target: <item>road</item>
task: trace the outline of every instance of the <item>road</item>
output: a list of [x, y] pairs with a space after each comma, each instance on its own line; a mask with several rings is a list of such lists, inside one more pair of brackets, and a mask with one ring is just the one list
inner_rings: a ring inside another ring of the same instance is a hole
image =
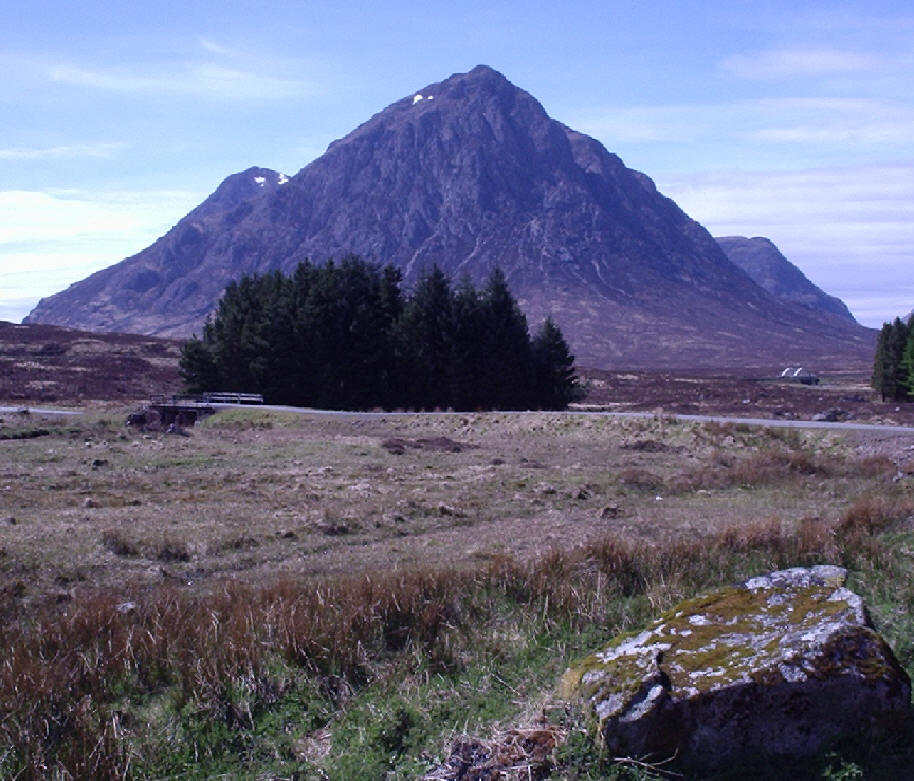
[[50, 408], [34, 408], [22, 406], [17, 407], [5, 406], [0, 406], [0, 414], [15, 413], [21, 413], [56, 416], [66, 416], [83, 414], [78, 410], [65, 410]]
[[[824, 429], [843, 431], [861, 431], [914, 436], [914, 427], [854, 422], [837, 422], [736, 417], [714, 415], [671, 414], [664, 413], [663, 418], [684, 421], [742, 424], [778, 428]], [[329, 410], [281, 405], [260, 405], [212, 404], [215, 409], [226, 409], [242, 407], [324, 416], [353, 417], [381, 417], [408, 416], [418, 414], [463, 415], [468, 413], [456, 412], [424, 413], [406, 412], [374, 412]], [[26, 409], [30, 414], [60, 416], [79, 415], [80, 411], [45, 408], [33, 408], [0, 406], [0, 414], [21, 412]], [[561, 413], [567, 415], [598, 415], [623, 418], [655, 418], [654, 412], [626, 412], [569, 410]], [[532, 411], [516, 411], [508, 413], [519, 415], [538, 414]]]
[[[827, 429], [833, 430], [877, 432], [910, 435], [914, 436], [914, 427], [856, 422], [835, 422], [785, 419], [750, 418], [713, 415], [673, 414], [663, 413], [663, 418], [684, 421], [743, 424], [776, 428]], [[257, 405], [261, 409], [326, 416], [375, 417], [405, 416], [419, 414], [465, 415], [465, 412], [446, 412], [432, 413], [343, 411], [276, 405]], [[626, 412], [575, 410], [567, 410], [556, 414], [575, 415], [598, 415], [625, 418], [655, 418], [655, 412]], [[507, 414], [526, 415], [539, 413], [534, 411], [514, 411]], [[246, 405], [212, 405], [223, 408]], [[504, 411], [494, 414], [506, 414]]]

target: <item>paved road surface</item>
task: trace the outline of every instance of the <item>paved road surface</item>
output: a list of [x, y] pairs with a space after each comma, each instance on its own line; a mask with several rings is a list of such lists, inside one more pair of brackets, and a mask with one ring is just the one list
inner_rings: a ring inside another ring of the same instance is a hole
[[[674, 415], [664, 414], [664, 417], [679, 420], [701, 422], [732, 423], [781, 428], [822, 429], [852, 431], [863, 431], [914, 436], [914, 427], [863, 423], [851, 421], [847, 422], [837, 422], [733, 417], [713, 415], [694, 415], [690, 414]], [[359, 412], [326, 410], [279, 405], [256, 405], [255, 409], [264, 409], [314, 415], [348, 417], [385, 417], [414, 415], [418, 413], [410, 412]], [[560, 414], [573, 415], [599, 415], [615, 417], [648, 418], [654, 417], [654, 412], [623, 412], [570, 410]], [[15, 413], [27, 408], [30, 413], [38, 415], [79, 415], [79, 411], [48, 408], [32, 408], [0, 406], [0, 413]], [[252, 408], [252, 405], [220, 404], [212, 404], [215, 409], [225, 409], [237, 407]], [[537, 413], [525, 411], [509, 413], [520, 415]], [[453, 412], [433, 414], [460, 415], [467, 413]]]
[[55, 409], [51, 408], [34, 408], [22, 406], [16, 407], [4, 406], [0, 406], [0, 414], [5, 413], [13, 413], [26, 412], [30, 414], [49, 415], [57, 415], [64, 416], [81, 414], [81, 411]]
[[[826, 429], [852, 431], [864, 431], [910, 435], [914, 436], [914, 427], [864, 423], [851, 421], [843, 422], [733, 417], [713, 415], [675, 414], [663, 414], [665, 418], [687, 421], [727, 423], [739, 423], [776, 428]], [[277, 405], [259, 405], [258, 408], [306, 414], [330, 416], [375, 417], [413, 415], [418, 413], [398, 412], [365, 412], [339, 411]], [[560, 414], [573, 415], [599, 415], [615, 417], [650, 418], [656, 415], [652, 412], [623, 412], [568, 410]], [[520, 415], [537, 413], [529, 411], [520, 411], [509, 413]], [[461, 415], [468, 413], [455, 412], [436, 413], [434, 414]], [[240, 405], [212, 405], [218, 407], [231, 407]]]

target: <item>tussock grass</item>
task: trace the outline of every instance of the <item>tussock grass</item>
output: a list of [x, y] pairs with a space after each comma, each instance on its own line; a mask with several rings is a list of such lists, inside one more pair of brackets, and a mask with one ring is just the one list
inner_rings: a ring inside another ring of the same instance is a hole
[[[677, 492], [692, 491], [704, 489], [722, 490], [734, 487], [761, 487], [796, 482], [804, 478], [816, 476], [825, 478], [843, 474], [846, 470], [844, 462], [837, 458], [821, 455], [803, 447], [796, 449], [766, 448], [743, 454], [738, 452], [714, 450], [708, 462], [689, 472], [674, 476], [666, 481], [666, 487]], [[868, 464], [861, 472], [865, 476], [884, 473], [881, 462], [875, 465]]]
[[[49, 608], [7, 630], [5, 658], [0, 666], [0, 706], [5, 714], [0, 731], [8, 752], [0, 766], [17, 778], [42, 778], [55, 773], [74, 778], [120, 778], [130, 774], [132, 719], [121, 710], [124, 702], [168, 690], [177, 711], [189, 705], [232, 730], [252, 729], [256, 715], [278, 701], [283, 694], [282, 668], [353, 692], [403, 660], [418, 659], [426, 671], [449, 673], [460, 670], [479, 643], [492, 643], [506, 617], [519, 614], [540, 630], [564, 636], [605, 620], [625, 598], [646, 597], [656, 609], [711, 583], [738, 579], [763, 569], [828, 561], [858, 545], [860, 536], [873, 536], [904, 511], [898, 504], [856, 504], [836, 526], [810, 521], [789, 532], [776, 522], [756, 524], [699, 540], [653, 545], [611, 537], [570, 551], [555, 550], [536, 560], [520, 561], [509, 556], [496, 556], [481, 570], [423, 570], [331, 579], [319, 584], [286, 578], [264, 587], [229, 583], [203, 600], [173, 588], [160, 588], [125, 604], [108, 592], [83, 593], [63, 610]], [[610, 632], [622, 628], [617, 615]]]
[[127, 539], [121, 530], [115, 529], [109, 529], [102, 533], [102, 545], [108, 550], [116, 555], [123, 556], [133, 556], [138, 555], [139, 550], [134, 543]]

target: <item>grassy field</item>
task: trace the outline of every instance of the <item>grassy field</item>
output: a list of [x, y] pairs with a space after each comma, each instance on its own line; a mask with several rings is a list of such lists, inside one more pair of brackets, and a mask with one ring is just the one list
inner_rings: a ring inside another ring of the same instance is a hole
[[[558, 677], [571, 659], [699, 590], [778, 567], [828, 561], [846, 565], [904, 666], [914, 672], [914, 563], [913, 439], [675, 422], [661, 416], [639, 420], [550, 413], [340, 417], [248, 411], [219, 413], [184, 436], [127, 430], [120, 410], [62, 421], [7, 415], [0, 440], [0, 613], [6, 651], [0, 678], [0, 778], [443, 778], [452, 747], [513, 756], [518, 778], [650, 777], [654, 771], [603, 757], [581, 732], [573, 707], [552, 699]], [[811, 766], [809, 777], [844, 777], [910, 762], [911, 755], [851, 748]]]

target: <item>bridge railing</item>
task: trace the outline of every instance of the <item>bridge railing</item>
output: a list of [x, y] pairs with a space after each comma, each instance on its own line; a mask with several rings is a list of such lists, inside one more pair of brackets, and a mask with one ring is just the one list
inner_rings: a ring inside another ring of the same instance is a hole
[[152, 404], [177, 406], [182, 405], [207, 404], [263, 404], [263, 394], [224, 392], [209, 392], [201, 394], [169, 395], [161, 394], [153, 395], [150, 400]]
[[153, 405], [158, 405], [177, 406], [198, 404], [202, 402], [201, 396], [195, 395], [177, 395], [155, 394], [150, 397], [150, 403]]
[[223, 403], [246, 404], [263, 404], [263, 394], [243, 393], [217, 392], [212, 393], [204, 393], [201, 400], [205, 403]]

